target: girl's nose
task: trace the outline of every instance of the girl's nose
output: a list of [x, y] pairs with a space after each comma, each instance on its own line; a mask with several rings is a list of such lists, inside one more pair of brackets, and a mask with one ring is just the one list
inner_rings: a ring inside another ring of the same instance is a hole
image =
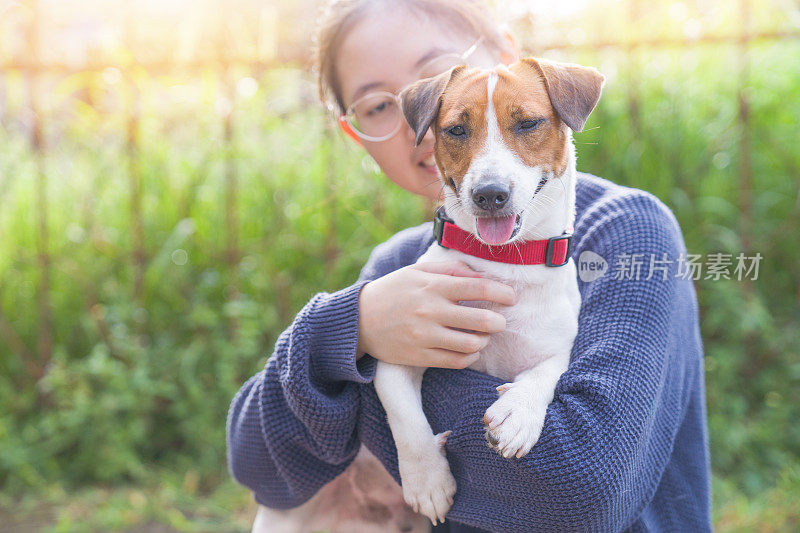
[[[413, 143], [414, 143], [416, 135], [413, 129], [404, 120], [402, 128], [403, 128], [408, 139]], [[433, 131], [430, 127], [425, 134], [423, 138], [422, 142], [428, 142], [433, 143], [435, 139], [434, 138]]]
[[413, 143], [415, 139], [415, 134], [413, 130], [405, 120], [403, 120], [403, 123], [402, 128], [407, 138], [408, 139]]

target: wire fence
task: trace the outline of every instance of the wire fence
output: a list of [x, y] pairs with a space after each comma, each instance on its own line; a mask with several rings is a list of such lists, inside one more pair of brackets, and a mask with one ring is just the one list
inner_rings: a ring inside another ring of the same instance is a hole
[[[38, 1], [28, 1], [25, 33], [27, 50], [24, 58], [0, 61], [0, 124], [9, 121], [2, 79], [14, 73], [24, 78], [27, 115], [27, 135], [37, 168], [33, 217], [35, 221], [36, 264], [39, 274], [36, 290], [37, 322], [35, 347], [29, 347], [0, 307], [0, 339], [24, 359], [29, 374], [34, 380], [42, 376], [53, 353], [53, 295], [51, 291], [52, 264], [48, 188], [49, 175], [44, 160], [54, 144], [45, 136], [47, 116], [43, 111], [44, 89], [43, 78], [64, 77], [79, 73], [91, 72], [101, 74], [112, 69], [121, 72], [130, 97], [126, 110], [125, 153], [127, 168], [130, 247], [129, 260], [133, 273], [130, 297], [143, 308], [145, 272], [153, 254], [146, 248], [142, 173], [139, 163], [142, 104], [138, 96], [137, 84], [144, 78], [177, 73], [196, 75], [206, 72], [215, 72], [231, 105], [220, 116], [224, 144], [220, 148], [225, 155], [237, 129], [234, 92], [239, 75], [244, 72], [257, 79], [264, 72], [286, 63], [305, 64], [308, 56], [304, 50], [277, 60], [235, 57], [224, 52], [226, 48], [220, 45], [221, 55], [214, 61], [138, 61], [132, 58], [125, 62], [96, 61], [78, 65], [41, 60], [39, 21], [43, 15]], [[730, 81], [738, 85], [736, 106], [738, 126], [743, 134], [739, 137], [738, 184], [739, 230], [746, 248], [752, 241], [753, 200], [752, 143], [750, 132], [751, 112], [746, 88], [751, 69], [748, 50], [759, 43], [787, 41], [800, 42], [800, 31], [776, 31], [760, 32], [754, 29], [749, 0], [740, 0], [739, 30], [732, 34], [680, 39], [660, 37], [579, 42], [535, 43], [530, 48], [548, 52], [560, 52], [613, 50], [625, 54], [629, 62], [634, 63], [636, 52], [645, 49], [686, 49], [700, 47], [728, 47], [737, 51], [739, 58], [738, 70]], [[225, 160], [223, 200], [225, 244], [224, 259], [233, 280], [226, 297], [233, 302], [239, 297], [235, 268], [241, 259], [238, 206], [241, 194], [235, 158], [227, 154]], [[627, 113], [634, 128], [641, 123], [641, 102], [636, 77], [626, 80]], [[639, 0], [629, 2], [629, 23], [634, 26], [647, 4]], [[90, 313], [101, 333], [108, 330], [100, 313]], [[89, 310], [95, 309], [96, 298], [89, 295]], [[234, 332], [238, 326], [232, 318], [230, 328]], [[797, 297], [800, 302], [800, 288]]]

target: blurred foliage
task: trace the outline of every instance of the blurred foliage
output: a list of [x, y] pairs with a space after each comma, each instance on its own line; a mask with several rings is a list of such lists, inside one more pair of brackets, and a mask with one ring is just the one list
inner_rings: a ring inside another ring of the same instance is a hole
[[[225, 416], [229, 402], [243, 382], [263, 365], [278, 334], [316, 291], [337, 289], [352, 283], [373, 246], [400, 229], [429, 219], [431, 208], [388, 182], [370, 159], [335, 132], [315, 101], [310, 80], [299, 68], [278, 68], [256, 72], [232, 69], [225, 78], [209, 70], [199, 76], [151, 76], [132, 70], [43, 77], [45, 151], [31, 150], [24, 77], [12, 71], [3, 76], [0, 109], [0, 487], [0, 509], [14, 509], [18, 516], [45, 511], [56, 530], [129, 528], [157, 522], [178, 530], [246, 529], [249, 495], [230, 481], [225, 464]], [[762, 253], [758, 280], [697, 280], [706, 361], [708, 406], [715, 493], [715, 521], [721, 531], [788, 530], [798, 526], [796, 494], [800, 493], [800, 334], [800, 260], [800, 156], [795, 147], [800, 134], [800, 42], [788, 41], [732, 47], [570, 53], [571, 60], [599, 66], [610, 82], [584, 133], [575, 136], [581, 170], [652, 192], [672, 208], [682, 226], [689, 253]], [[39, 359], [41, 263], [39, 225], [46, 218], [54, 349], [49, 360]], [[743, 188], [741, 97], [748, 108], [751, 190]], [[134, 255], [135, 225], [142, 224], [144, 262]], [[141, 206], [131, 203], [132, 175], [141, 180]], [[235, 176], [236, 201], [228, 203], [230, 176]], [[138, 145], [129, 147], [127, 134], [132, 124]], [[140, 297], [133, 288], [138, 275], [144, 281]], [[46, 178], [43, 207], [37, 185]], [[225, 138], [228, 113], [233, 127]], [[229, 240], [232, 222], [238, 240]]]
[[[310, 106], [309, 83], [295, 71], [274, 70], [264, 75], [255, 95], [236, 103], [234, 137], [226, 147], [221, 116], [231, 103], [217, 92], [216, 78], [195, 87], [172, 85], [169, 98], [158, 103], [143, 89], [143, 108], [154, 109], [140, 117], [140, 148], [131, 154], [117, 132], [125, 131], [124, 116], [108, 116], [92, 106], [78, 106], [67, 129], [47, 132], [59, 141], [42, 156], [36, 156], [11, 128], [1, 131], [0, 310], [31, 352], [15, 354], [5, 342], [0, 347], [0, 390], [4, 399], [0, 422], [0, 474], [8, 489], [41, 486], [56, 478], [71, 483], [141, 478], [150, 464], [185, 462], [207, 474], [210, 485], [225, 477], [223, 425], [227, 404], [246, 376], [263, 363], [278, 333], [315, 291], [350, 284], [373, 246], [401, 228], [425, 219], [421, 203], [386, 183], [372, 163], [327, 129], [317, 106]], [[37, 164], [48, 174], [47, 212], [55, 350], [43, 377], [34, 383], [25, 365], [26, 357], [36, 364], [38, 267], [35, 227], [39, 213], [35, 195]], [[147, 258], [141, 307], [133, 299], [131, 289], [136, 263], [131, 252], [130, 168], [143, 179], [142, 213]], [[225, 185], [226, 161], [234, 164], [238, 184], [239, 250], [235, 265], [227, 261]]]

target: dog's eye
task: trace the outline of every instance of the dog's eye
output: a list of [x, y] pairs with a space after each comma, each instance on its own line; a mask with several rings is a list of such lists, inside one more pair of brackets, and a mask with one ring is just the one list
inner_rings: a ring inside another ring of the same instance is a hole
[[455, 137], [461, 137], [466, 135], [466, 131], [461, 125], [457, 125], [445, 130], [448, 135]]
[[525, 133], [530, 132], [536, 129], [545, 119], [541, 118], [542, 119], [530, 120], [525, 120], [521, 121], [516, 124], [516, 131], [519, 133]]

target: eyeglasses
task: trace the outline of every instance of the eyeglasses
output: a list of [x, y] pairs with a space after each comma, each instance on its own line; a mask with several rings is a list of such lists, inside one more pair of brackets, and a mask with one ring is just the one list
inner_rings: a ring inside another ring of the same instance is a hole
[[[399, 98], [397, 94], [387, 91], [373, 91], [360, 98], [351, 104], [343, 115], [339, 116], [339, 122], [343, 130], [356, 140], [362, 139], [372, 142], [379, 142], [389, 139], [398, 132], [404, 121]], [[457, 65], [466, 64], [468, 59], [477, 49], [484, 40], [483, 35], [462, 54], [450, 53], [439, 56], [426, 63], [420, 70], [420, 79], [435, 76], [444, 72]]]

